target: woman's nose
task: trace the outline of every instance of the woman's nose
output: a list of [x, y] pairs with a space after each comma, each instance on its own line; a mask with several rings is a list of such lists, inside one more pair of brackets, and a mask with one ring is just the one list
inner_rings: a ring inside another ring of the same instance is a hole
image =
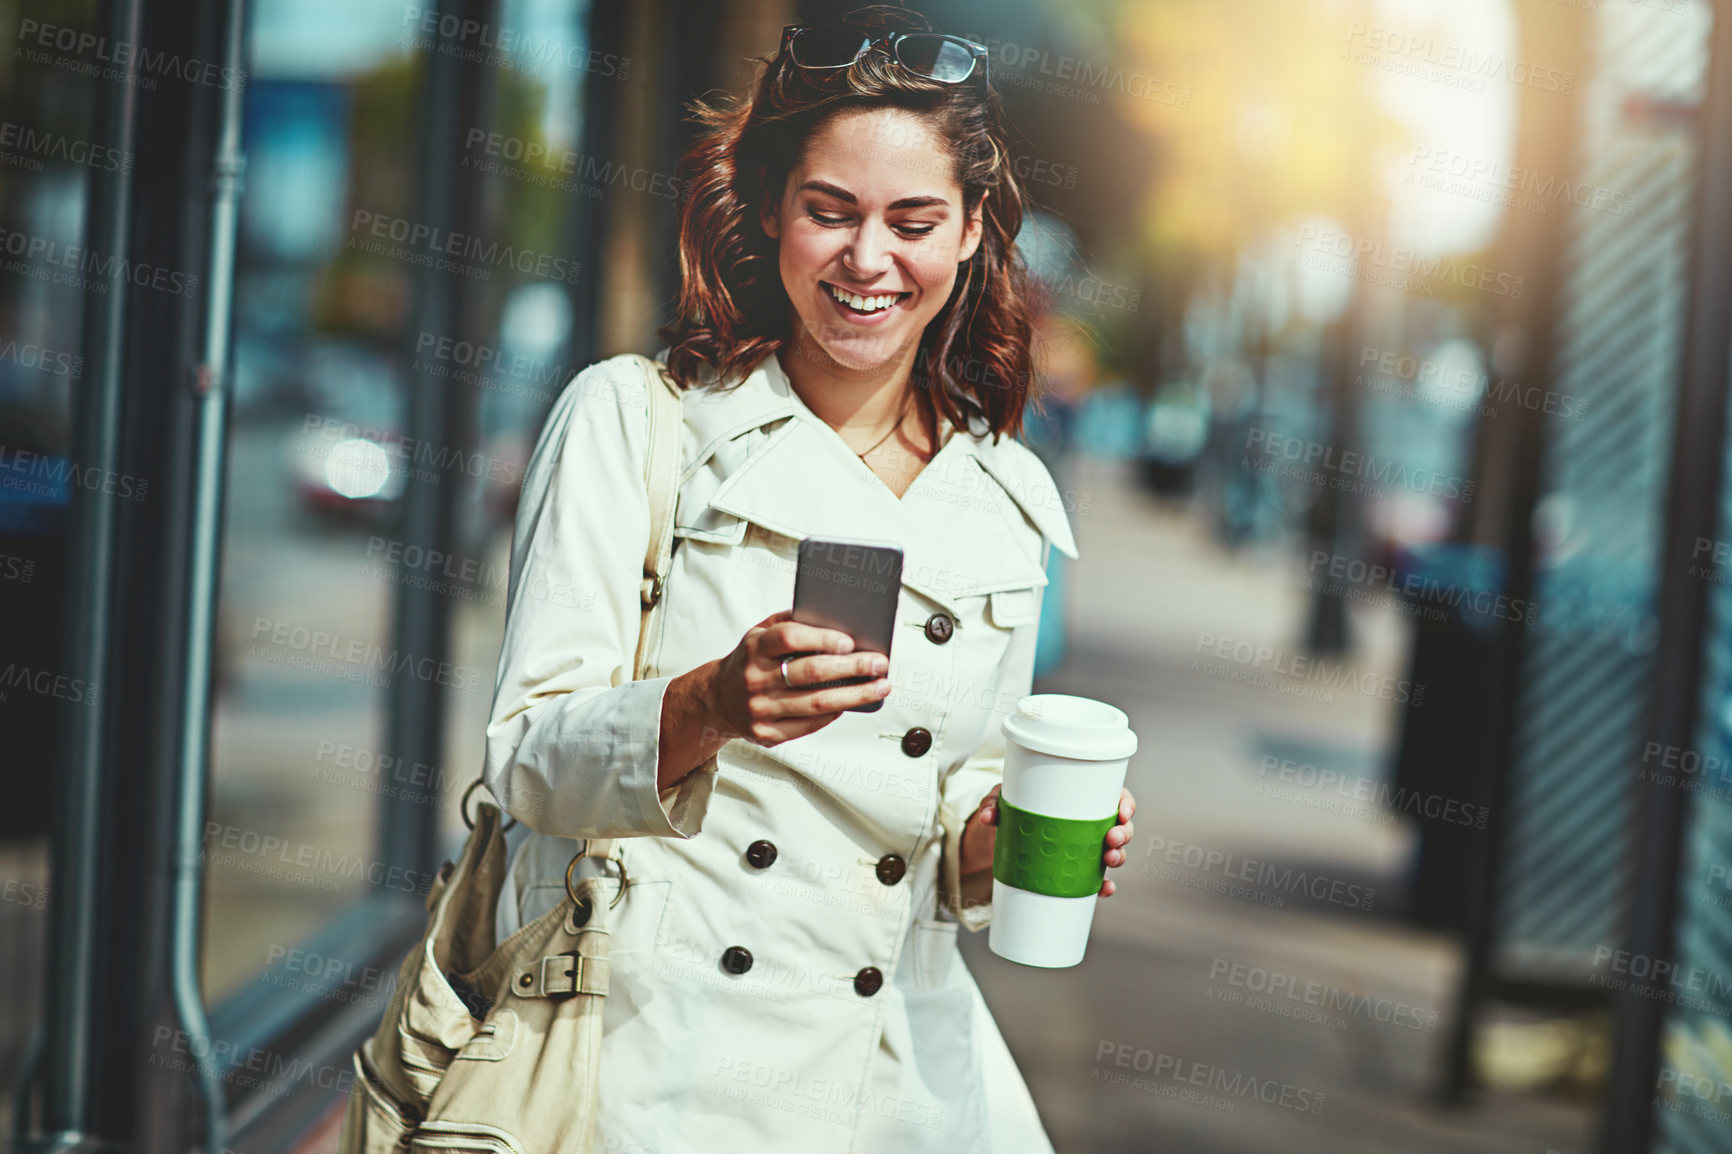
[[891, 268], [891, 238], [888, 230], [882, 226], [868, 223], [856, 231], [853, 242], [843, 254], [843, 262], [849, 272], [863, 281], [873, 279]]

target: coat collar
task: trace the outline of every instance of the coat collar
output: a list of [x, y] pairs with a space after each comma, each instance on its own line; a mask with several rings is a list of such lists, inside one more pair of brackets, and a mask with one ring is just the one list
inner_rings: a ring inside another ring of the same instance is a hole
[[1062, 553], [1078, 556], [1060, 495], [1033, 452], [1008, 437], [997, 442], [957, 429], [900, 500], [798, 396], [773, 353], [730, 390], [688, 390], [686, 410], [688, 473], [702, 466], [719, 445], [754, 429], [768, 429], [768, 441], [714, 490], [709, 506], [794, 538], [814, 536], [895, 542], [904, 549], [903, 583], [956, 611], [956, 598], [1046, 584], [1040, 552], [1027, 549], [1024, 517]]

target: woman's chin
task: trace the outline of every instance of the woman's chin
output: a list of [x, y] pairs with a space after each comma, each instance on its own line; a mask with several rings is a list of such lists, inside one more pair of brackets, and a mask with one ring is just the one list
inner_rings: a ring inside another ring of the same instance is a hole
[[884, 336], [810, 329], [808, 333], [818, 350], [838, 367], [853, 372], [866, 372], [886, 368], [899, 359], [904, 344]]

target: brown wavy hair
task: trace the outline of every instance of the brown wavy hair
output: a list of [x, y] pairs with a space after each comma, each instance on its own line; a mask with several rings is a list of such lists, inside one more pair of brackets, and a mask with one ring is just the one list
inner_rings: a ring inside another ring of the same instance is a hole
[[[846, 69], [807, 71], [784, 59], [761, 58], [764, 70], [749, 93], [693, 103], [698, 132], [680, 161], [682, 200], [678, 249], [680, 280], [675, 322], [663, 329], [671, 374], [683, 385], [737, 383], [752, 367], [787, 343], [792, 306], [780, 277], [776, 243], [762, 231], [757, 208], [780, 194], [809, 137], [835, 115], [891, 107], [919, 114], [946, 145], [966, 213], [980, 207], [984, 226], [978, 249], [960, 270], [950, 298], [922, 334], [911, 381], [922, 424], [935, 444], [940, 414], [966, 431], [978, 417], [993, 435], [1018, 433], [1030, 390], [1032, 325], [1029, 277], [1015, 244], [1027, 203], [1012, 168], [1000, 99], [979, 74], [959, 84], [942, 84], [906, 71], [879, 52], [870, 52]], [[846, 22], [865, 31], [933, 30], [925, 19], [907, 10], [875, 8], [853, 13]]]

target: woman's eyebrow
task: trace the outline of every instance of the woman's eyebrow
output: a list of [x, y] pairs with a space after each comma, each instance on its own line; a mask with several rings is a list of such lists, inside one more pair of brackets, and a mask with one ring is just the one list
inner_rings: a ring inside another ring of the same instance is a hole
[[[808, 180], [799, 187], [801, 191], [813, 191], [820, 192], [849, 204], [857, 204], [858, 201], [854, 194], [840, 187], [821, 180]], [[888, 208], [893, 210], [928, 207], [946, 207], [949, 203], [945, 198], [934, 196], [911, 196], [892, 201]]]

